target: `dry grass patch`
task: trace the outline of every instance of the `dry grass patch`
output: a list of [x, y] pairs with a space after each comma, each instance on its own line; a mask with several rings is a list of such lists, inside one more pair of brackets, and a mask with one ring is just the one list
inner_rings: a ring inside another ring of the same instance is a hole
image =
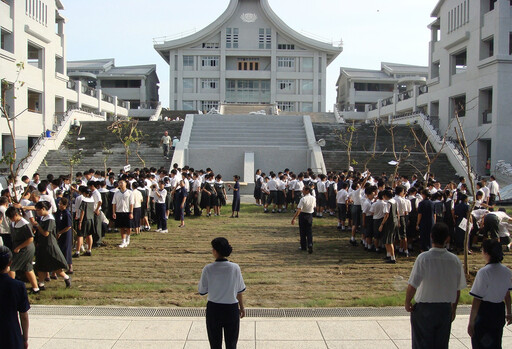
[[[385, 264], [382, 260], [383, 255], [366, 253], [361, 247], [352, 247], [349, 243], [349, 233], [336, 230], [336, 220], [332, 217], [314, 220], [314, 251], [312, 255], [299, 251], [298, 227], [290, 225], [292, 213], [274, 214], [262, 214], [262, 209], [251, 205], [242, 205], [241, 219], [229, 219], [228, 206], [221, 217], [203, 217], [186, 219], [186, 228], [177, 229], [178, 222], [169, 219], [169, 235], [151, 232], [132, 237], [131, 245], [126, 249], [119, 249], [117, 245], [120, 239], [119, 234], [108, 234], [106, 240], [108, 247], [93, 250], [93, 257], [82, 257], [74, 261], [73, 287], [66, 291], [61, 280], [48, 283], [46, 291], [37, 296], [31, 296], [32, 304], [142, 306], [169, 307], [203, 307], [207, 298], [197, 295], [197, 285], [203, 266], [213, 261], [210, 242], [214, 237], [225, 236], [235, 249], [230, 259], [240, 265], [247, 287], [245, 298], [248, 307], [333, 307], [356, 306], [394, 306], [403, 304], [407, 282], [415, 258], [399, 258], [396, 265]], [[478, 254], [470, 257], [471, 270], [475, 271], [485, 265]], [[511, 266], [512, 260], [511, 254], [506, 254], [505, 264]], [[471, 302], [466, 291], [462, 301]]]

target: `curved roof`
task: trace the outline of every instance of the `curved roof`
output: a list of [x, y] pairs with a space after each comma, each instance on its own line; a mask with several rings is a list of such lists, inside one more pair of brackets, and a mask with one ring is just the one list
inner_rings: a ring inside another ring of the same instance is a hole
[[[258, 1], [261, 7], [262, 11], [270, 22], [274, 25], [280, 34], [287, 36], [302, 45], [309, 48], [327, 53], [327, 64], [329, 64], [343, 51], [342, 47], [333, 46], [332, 43], [327, 43], [316, 40], [303, 35], [290, 28], [286, 23], [279, 18], [271, 8], [267, 0], [245, 0], [248, 1]], [[241, 0], [230, 0], [228, 7], [224, 13], [219, 18], [209, 25], [201, 30], [189, 36], [174, 40], [166, 41], [161, 44], [155, 44], [154, 47], [167, 63], [169, 61], [169, 57], [165, 55], [165, 52], [171, 50], [179, 48], [188, 47], [198, 43], [221, 30], [222, 27], [235, 13]]]

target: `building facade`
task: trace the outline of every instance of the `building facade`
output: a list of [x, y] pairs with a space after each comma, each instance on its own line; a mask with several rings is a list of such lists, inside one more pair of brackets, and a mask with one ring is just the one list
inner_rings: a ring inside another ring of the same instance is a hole
[[157, 51], [169, 65], [170, 77], [170, 108], [180, 110], [201, 110], [205, 111], [218, 107], [220, 103], [265, 104], [276, 104], [282, 111], [309, 112], [320, 112], [326, 110], [326, 68], [342, 51], [341, 45], [335, 45], [314, 40], [296, 32], [286, 25], [271, 9], [267, 0], [231, 0], [227, 10], [214, 22], [199, 32], [181, 39], [158, 42], [154, 46]]
[[383, 118], [418, 112], [428, 114], [440, 133], [455, 138], [454, 129], [454, 118], [456, 111], [461, 120], [469, 147], [472, 165], [479, 175], [487, 175], [491, 173], [500, 159], [512, 164], [512, 153], [508, 150], [512, 128], [512, 110], [509, 105], [512, 91], [512, 2], [508, 0], [440, 0], [431, 15], [435, 19], [429, 26], [430, 31], [428, 79], [425, 86], [416, 86], [404, 92], [395, 91], [389, 98], [379, 98], [377, 102], [367, 106], [364, 112], [342, 112], [344, 118], [368, 119]]
[[84, 84], [92, 88], [99, 89], [110, 95], [115, 96], [125, 101], [130, 103], [130, 109], [152, 109], [156, 108], [159, 102], [158, 85], [159, 81], [156, 71], [156, 65], [144, 65], [115, 67], [115, 59], [100, 59], [96, 60], [73, 61], [67, 62], [67, 75], [74, 80], [80, 80]]
[[[48, 129], [53, 129], [58, 123], [59, 119], [68, 109], [81, 108], [100, 114], [127, 116], [127, 111], [124, 102], [115, 98], [110, 99], [99, 90], [91, 89], [71, 81], [66, 74], [65, 25], [66, 20], [61, 13], [63, 6], [60, 0], [28, 0], [24, 1], [0, 0], [0, 7], [0, 76], [6, 85], [2, 84], [5, 94], [6, 109], [9, 118], [15, 118], [13, 122], [18, 158], [24, 157], [35, 142]], [[3, 115], [0, 121], [0, 131], [2, 138], [0, 146], [3, 156], [12, 150], [12, 138]]]
[[415, 86], [424, 86], [428, 77], [428, 67], [382, 62], [381, 65], [381, 70], [371, 70], [342, 67], [340, 70], [340, 75], [337, 82], [337, 106], [339, 111], [347, 111], [364, 112], [368, 111], [369, 106], [393, 96], [393, 94], [400, 93], [410, 90]]

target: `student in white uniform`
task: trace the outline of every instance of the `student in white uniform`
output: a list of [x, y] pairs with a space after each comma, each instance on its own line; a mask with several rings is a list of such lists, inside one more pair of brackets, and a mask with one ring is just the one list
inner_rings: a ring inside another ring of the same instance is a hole
[[133, 193], [127, 189], [127, 183], [125, 179], [120, 179], [118, 184], [120, 189], [114, 195], [112, 205], [113, 203], [113, 218], [116, 223], [116, 227], [120, 229], [122, 239], [122, 243], [118, 246], [121, 248], [127, 247], [130, 243], [131, 226], [131, 222], [133, 219], [133, 212], [134, 204]]
[[313, 243], [312, 230], [313, 214], [316, 204], [316, 199], [311, 194], [311, 187], [305, 186], [303, 190], [304, 195], [301, 199], [297, 207], [297, 211], [292, 219], [291, 224], [294, 225], [297, 217], [299, 217], [300, 243], [302, 251], [305, 251], [307, 246], [308, 253], [311, 254], [313, 251]]
[[477, 274], [469, 295], [474, 296], [472, 305], [470, 319], [468, 327], [468, 334], [471, 336], [473, 348], [501, 348], [502, 343], [503, 329], [505, 323], [508, 325], [512, 324], [512, 315], [510, 290], [512, 290], [512, 273], [510, 269], [500, 263], [503, 259], [502, 245], [497, 241], [493, 240], [486, 240], [483, 244], [482, 256], [487, 265], [479, 270]]
[[240, 319], [245, 316], [245, 312], [242, 294], [246, 288], [239, 265], [235, 263], [229, 262], [226, 258], [230, 256], [232, 252], [232, 248], [227, 239], [220, 237], [211, 241], [212, 249], [212, 253], [216, 260], [214, 263], [209, 264], [203, 268], [201, 277], [198, 287], [198, 291], [200, 295], [208, 295], [208, 301], [206, 311], [206, 323], [208, 336], [210, 344], [210, 348], [217, 349], [222, 349], [222, 344], [223, 331], [224, 329], [225, 345], [226, 349], [236, 349], [239, 333], [240, 323]]

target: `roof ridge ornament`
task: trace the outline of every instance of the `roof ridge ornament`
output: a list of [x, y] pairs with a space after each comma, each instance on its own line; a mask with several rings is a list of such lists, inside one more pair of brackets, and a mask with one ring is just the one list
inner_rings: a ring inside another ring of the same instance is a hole
[[247, 23], [254, 23], [258, 18], [258, 16], [254, 13], [242, 13], [242, 15], [240, 16], [242, 20], [243, 21]]

